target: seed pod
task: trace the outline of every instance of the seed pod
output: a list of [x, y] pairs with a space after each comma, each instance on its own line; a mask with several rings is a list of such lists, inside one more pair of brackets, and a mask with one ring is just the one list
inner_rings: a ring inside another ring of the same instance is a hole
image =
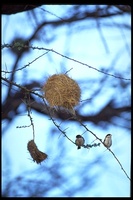
[[34, 163], [36, 161], [37, 164], [40, 163], [48, 157], [48, 155], [38, 150], [38, 149], [34, 141], [35, 140], [32, 140], [28, 142], [27, 146], [29, 153], [30, 151], [31, 158], [32, 156]]
[[69, 77], [65, 74], [55, 74], [51, 76], [50, 76], [47, 81], [43, 88], [44, 92], [45, 92], [44, 96], [47, 101], [51, 107], [63, 107], [67, 109], [72, 109], [73, 111], [73, 107], [77, 105], [79, 103], [81, 94], [80, 88], [78, 84], [73, 79]]

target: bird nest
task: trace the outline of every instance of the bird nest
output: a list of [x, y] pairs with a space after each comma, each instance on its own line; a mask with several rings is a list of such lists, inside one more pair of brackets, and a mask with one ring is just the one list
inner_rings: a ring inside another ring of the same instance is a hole
[[50, 76], [47, 81], [43, 88], [44, 92], [45, 92], [44, 96], [47, 101], [51, 107], [63, 107], [69, 109], [73, 109], [73, 107], [77, 105], [79, 103], [80, 99], [81, 92], [80, 89], [79, 85], [71, 78], [64, 74], [55, 74], [51, 76]]
[[32, 140], [28, 142], [27, 147], [28, 150], [30, 154], [33, 159], [34, 163], [36, 161], [37, 164], [40, 163], [48, 157], [48, 155], [40, 151], [37, 147], [34, 141], [35, 140]]

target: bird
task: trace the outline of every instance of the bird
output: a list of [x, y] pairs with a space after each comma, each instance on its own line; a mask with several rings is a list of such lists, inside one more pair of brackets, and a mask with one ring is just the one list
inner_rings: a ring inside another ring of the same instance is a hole
[[104, 139], [103, 143], [105, 147], [109, 149], [112, 144], [112, 135], [111, 134], [107, 134]]
[[85, 142], [85, 140], [81, 135], [77, 135], [76, 137], [75, 144], [78, 146], [77, 149], [80, 149], [82, 145], [83, 146]]

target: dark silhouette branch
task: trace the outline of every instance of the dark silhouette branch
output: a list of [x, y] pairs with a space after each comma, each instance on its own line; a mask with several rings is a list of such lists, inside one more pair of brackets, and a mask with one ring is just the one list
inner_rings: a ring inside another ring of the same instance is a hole
[[[14, 94], [14, 95], [9, 97], [5, 102], [2, 109], [2, 119], [9, 119], [9, 114], [11, 111], [14, 112], [14, 116], [16, 114], [17, 116], [17, 110], [19, 106], [23, 103], [22, 98], [23, 100], [26, 92], [27, 94], [27, 91], [30, 95], [30, 107], [40, 113], [48, 116], [50, 114], [49, 113], [46, 108], [44, 103], [38, 102], [36, 100], [33, 95], [39, 96], [41, 99], [45, 98], [41, 95], [40, 95], [34, 91], [34, 88], [40, 88], [40, 84], [36, 82], [34, 82], [31, 84], [27, 84], [24, 86], [22, 86], [12, 82], [12, 83], [7, 79], [2, 77], [3, 80], [15, 86], [20, 88], [21, 89]], [[85, 122], [88, 121], [88, 122], [92, 122], [97, 125], [98, 124], [101, 122], [109, 122], [115, 117], [120, 117], [120, 115], [124, 112], [131, 112], [131, 107], [129, 106], [125, 106], [117, 108], [113, 106], [113, 100], [109, 100], [111, 101], [106, 105], [97, 113], [93, 115], [83, 115], [79, 114], [79, 111], [76, 111], [76, 116], [81, 120]], [[53, 116], [62, 120], [66, 120], [71, 117], [71, 114], [67, 112], [64, 110], [58, 110], [50, 108], [51, 109], [52, 109]], [[74, 121], [75, 121], [74, 117], [69, 120]]]
[[40, 4], [38, 5], [11, 5], [5, 4], [7, 5], [3, 4], [1, 8], [1, 14], [4, 14], [9, 15], [18, 13], [31, 10], [35, 9], [37, 7], [42, 6]]

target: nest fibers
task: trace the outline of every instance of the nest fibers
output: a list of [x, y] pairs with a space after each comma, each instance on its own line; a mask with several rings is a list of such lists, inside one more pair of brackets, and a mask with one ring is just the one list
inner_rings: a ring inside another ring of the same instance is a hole
[[34, 141], [35, 140], [32, 140], [28, 142], [27, 146], [29, 153], [30, 151], [31, 158], [32, 156], [34, 163], [36, 161], [37, 164], [40, 163], [48, 157], [48, 155], [40, 151], [37, 147]]
[[55, 106], [63, 107], [69, 109], [73, 109], [73, 107], [77, 105], [79, 103], [80, 99], [81, 92], [80, 89], [79, 85], [72, 79], [66, 75], [64, 74], [56, 74], [51, 76], [50, 76], [47, 81], [43, 88], [45, 95], [44, 96], [47, 101], [51, 107], [57, 107]]

